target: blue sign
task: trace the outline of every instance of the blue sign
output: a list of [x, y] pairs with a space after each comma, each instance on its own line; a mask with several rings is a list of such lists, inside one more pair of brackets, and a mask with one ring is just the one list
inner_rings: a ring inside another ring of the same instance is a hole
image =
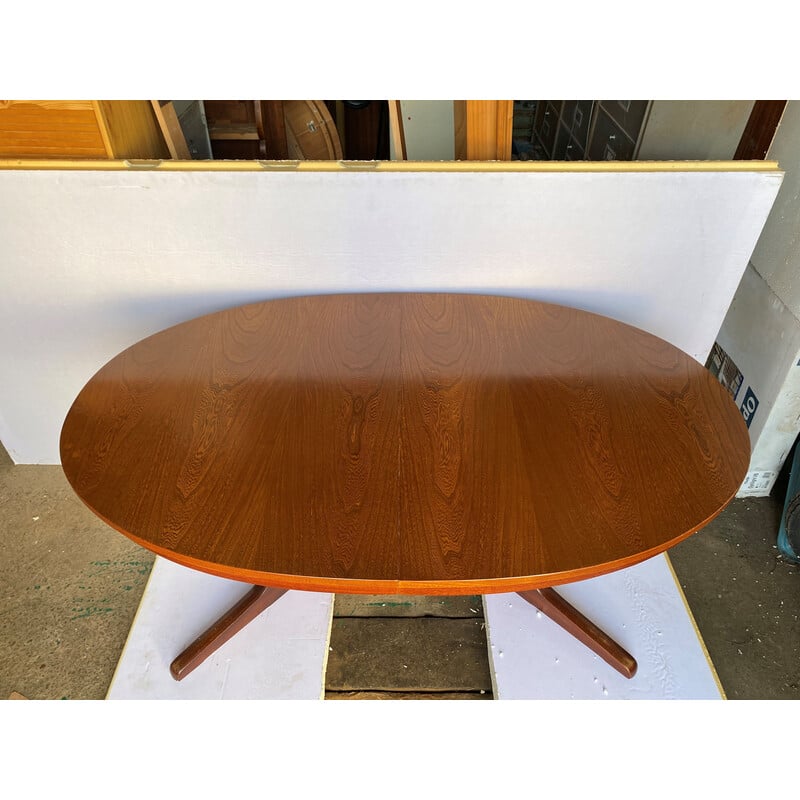
[[747, 426], [749, 428], [756, 411], [759, 403], [751, 387], [748, 388], [741, 406], [740, 410], [743, 416]]

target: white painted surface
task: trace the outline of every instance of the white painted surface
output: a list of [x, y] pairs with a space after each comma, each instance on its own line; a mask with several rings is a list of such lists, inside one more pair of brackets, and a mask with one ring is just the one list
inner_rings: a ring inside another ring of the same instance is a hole
[[652, 103], [637, 158], [641, 160], [728, 160], [733, 158], [753, 107], [753, 101], [726, 100], [714, 101], [657, 100]]
[[765, 422], [785, 380], [787, 373], [796, 362], [795, 355], [800, 348], [800, 324], [788, 308], [783, 304], [753, 267], [749, 264], [737, 289], [717, 338], [718, 342], [733, 359], [743, 376], [743, 382], [736, 399], [740, 405], [748, 386], [752, 386], [759, 403], [749, 428], [751, 443], [755, 446], [765, 426]]
[[749, 265], [736, 292], [717, 338], [720, 345], [732, 359], [744, 377], [736, 399], [737, 405], [741, 406], [748, 389], [752, 390], [759, 402], [749, 427], [752, 451], [748, 473], [736, 496], [768, 496], [800, 429], [800, 322], [753, 267]]
[[[400, 101], [404, 137], [406, 148], [406, 157], [408, 161], [421, 160], [437, 161], [442, 160], [453, 160], [455, 156], [454, 101], [423, 100], [421, 101]], [[393, 150], [396, 145], [392, 142]], [[392, 158], [396, 157], [393, 151]]]
[[295, 591], [288, 592], [226, 643], [213, 655], [180, 682], [174, 680], [168, 670], [172, 660], [187, 646], [249, 591], [251, 587], [186, 568], [159, 557], [156, 561], [107, 696], [111, 699], [269, 699], [322, 700], [333, 607], [333, 594]]
[[752, 255], [752, 262], [735, 294], [731, 308], [722, 324], [718, 339], [737, 364], [759, 400], [757, 415], [750, 428], [753, 449], [749, 472], [737, 496], [769, 496], [788, 454], [800, 431], [800, 270], [800, 171], [797, 167], [800, 150], [800, 101], [788, 101], [767, 158], [779, 159], [787, 174]]
[[746, 481], [738, 496], [768, 496], [772, 489], [800, 430], [800, 352], [798, 350], [775, 399], [758, 441], [753, 449], [750, 468], [751, 472], [760, 470], [763, 478], [766, 469], [773, 471], [769, 481], [762, 480], [759, 484], [751, 484], [749, 490]]
[[58, 437], [69, 406], [85, 382], [111, 357], [148, 334], [198, 315], [240, 303], [279, 296], [350, 291], [431, 290], [498, 293], [551, 301], [605, 314], [659, 335], [704, 362], [780, 185], [782, 172], [629, 172], [622, 165], [619, 172], [400, 173], [316, 172], [0, 171], [0, 434], [0, 438], [15, 463], [59, 463]]
[[755, 268], [775, 293], [799, 320], [800, 318], [800, 170], [798, 166], [800, 158], [800, 101], [788, 101], [768, 155], [769, 158], [780, 158], [786, 174], [782, 187], [775, 201], [774, 209], [768, 218], [753, 254], [752, 261]]
[[484, 601], [495, 699], [609, 700], [632, 699], [718, 699], [722, 697], [713, 671], [666, 559], [663, 555], [630, 568], [597, 578], [557, 587], [559, 593], [634, 656], [638, 664], [637, 674], [631, 679], [626, 679], [578, 641], [516, 594], [486, 595]]

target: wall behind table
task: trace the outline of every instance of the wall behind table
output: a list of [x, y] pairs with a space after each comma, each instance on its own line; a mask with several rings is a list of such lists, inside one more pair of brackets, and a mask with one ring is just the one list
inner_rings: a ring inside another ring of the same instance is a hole
[[194, 316], [240, 303], [280, 296], [348, 291], [435, 290], [499, 293], [552, 301], [612, 316], [666, 338], [700, 361], [706, 358], [778, 190], [783, 173], [773, 169], [742, 171], [631, 171], [621, 163], [619, 171], [360, 172], [356, 171], [120, 171], [0, 170], [0, 438], [16, 463], [58, 463], [59, 431], [73, 398], [95, 371], [120, 350], [151, 333]]

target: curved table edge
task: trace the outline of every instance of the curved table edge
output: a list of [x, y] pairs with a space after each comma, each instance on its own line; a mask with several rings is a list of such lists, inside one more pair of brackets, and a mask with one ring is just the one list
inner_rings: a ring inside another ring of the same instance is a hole
[[390, 594], [447, 596], [520, 592], [557, 586], [594, 578], [633, 566], [663, 553], [703, 528], [726, 508], [735, 494], [723, 506], [694, 528], [654, 548], [603, 564], [555, 573], [497, 578], [434, 580], [336, 578], [264, 572], [255, 570], [233, 568], [211, 562], [204, 561], [156, 546], [117, 526], [90, 506], [86, 505], [109, 526], [148, 551], [182, 566], [222, 578], [248, 584], [303, 591], [327, 592], [347, 594]]

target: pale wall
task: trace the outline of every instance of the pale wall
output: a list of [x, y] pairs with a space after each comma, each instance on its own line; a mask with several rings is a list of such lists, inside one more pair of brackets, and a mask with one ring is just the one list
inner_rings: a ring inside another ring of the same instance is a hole
[[752, 109], [754, 101], [675, 101], [655, 100], [652, 104], [638, 155], [638, 160], [727, 160], [733, 158]]
[[781, 165], [786, 171], [785, 179], [753, 254], [752, 261], [755, 268], [779, 298], [783, 301], [796, 317], [800, 320], [800, 101], [789, 101], [785, 110], [768, 155], [769, 158], [780, 158]]

